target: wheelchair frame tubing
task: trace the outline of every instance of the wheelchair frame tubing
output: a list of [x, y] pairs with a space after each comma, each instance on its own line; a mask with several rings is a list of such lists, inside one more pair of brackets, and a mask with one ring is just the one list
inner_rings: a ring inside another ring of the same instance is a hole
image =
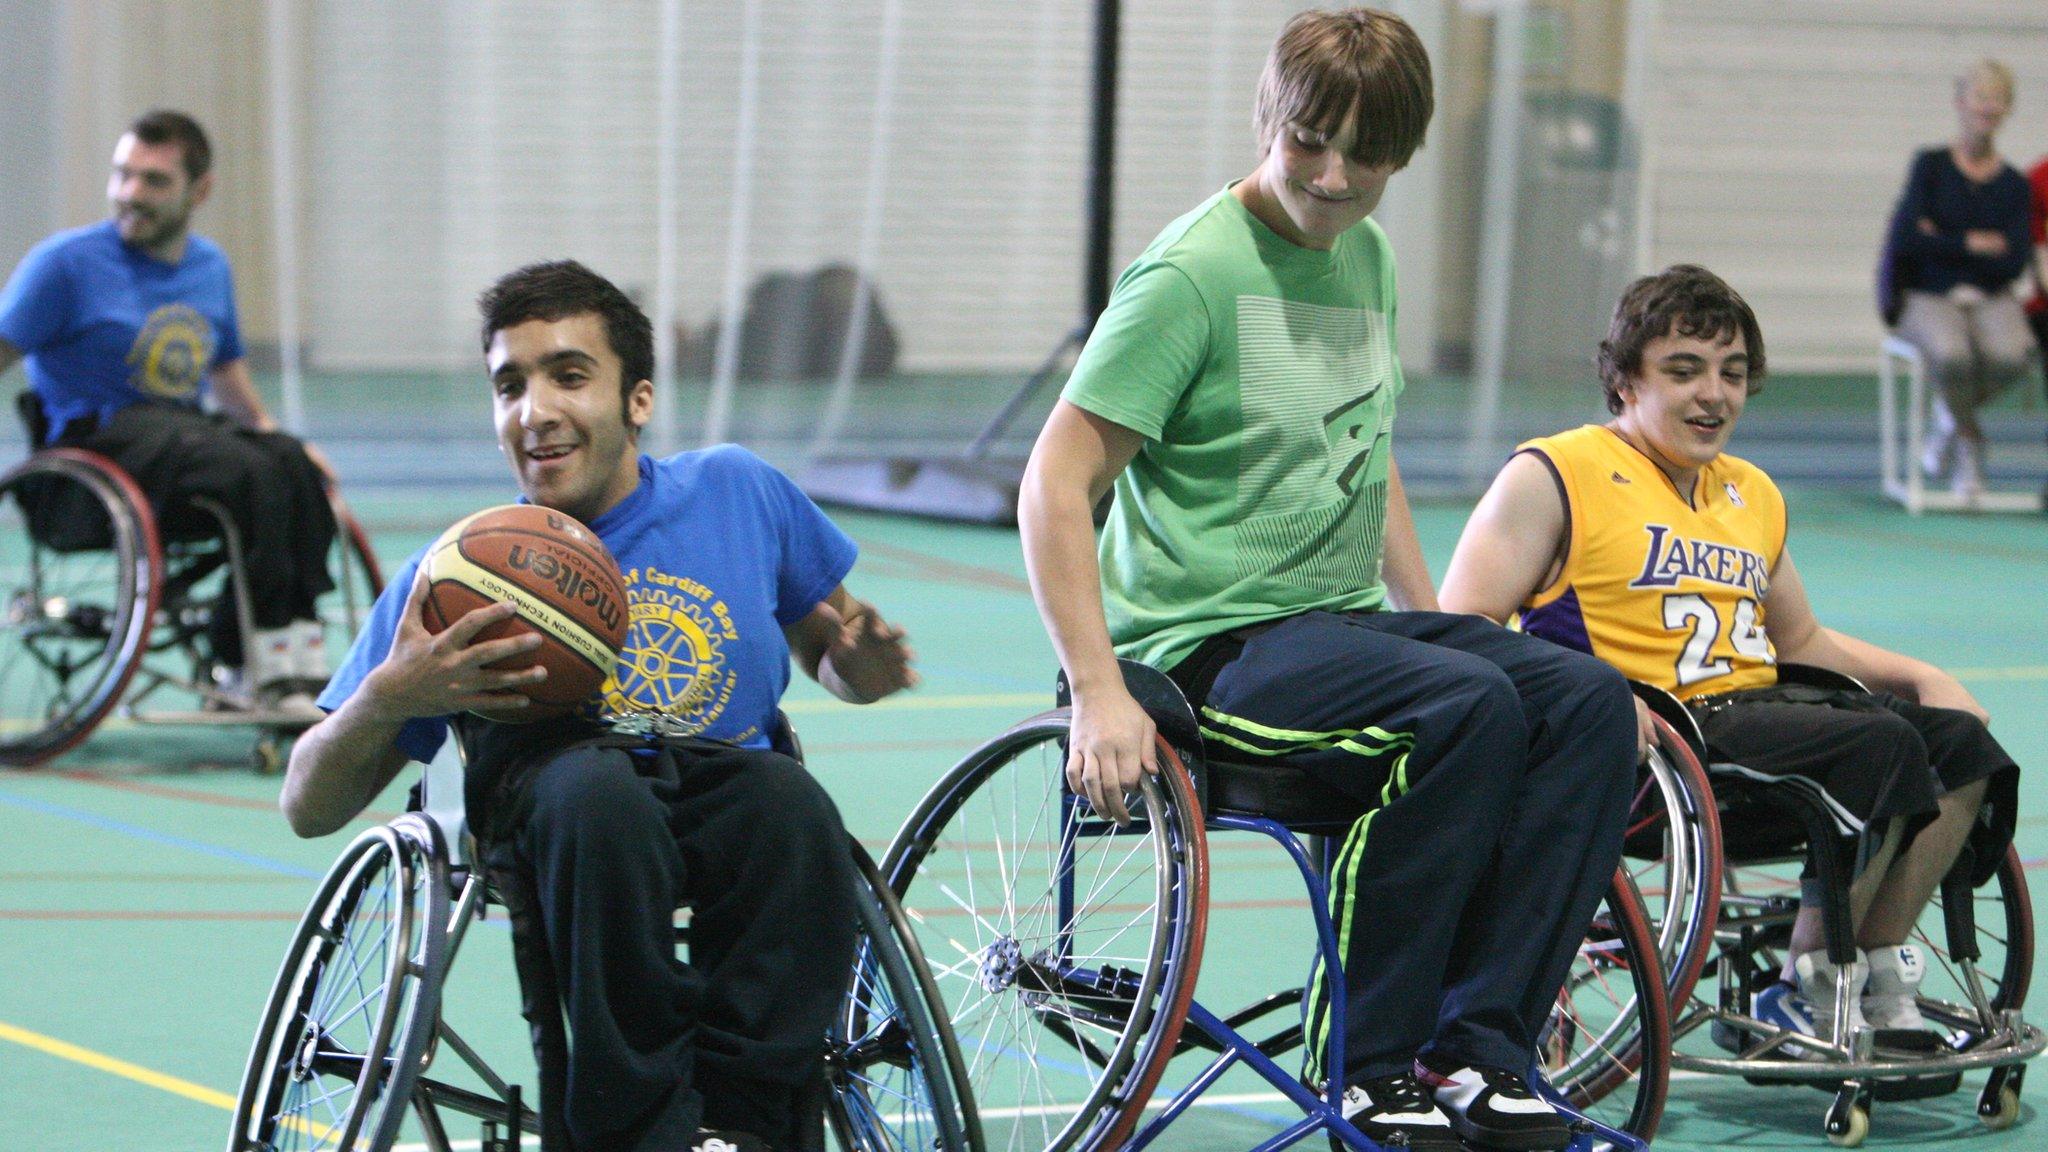
[[[1378, 1147], [1341, 1117], [1343, 1075], [1330, 1078], [1321, 1097], [1306, 1089], [1256, 1044], [1200, 1004], [1190, 1002], [1187, 1021], [1225, 1049], [1125, 1146], [1129, 1152], [1140, 1152], [1184, 1112], [1233, 1065], [1241, 1061], [1308, 1113], [1304, 1119], [1253, 1151], [1273, 1152], [1326, 1128], [1350, 1147], [1369, 1151]], [[1323, 979], [1343, 971], [1335, 928], [1327, 909], [1327, 886], [1320, 871], [1296, 836], [1278, 822], [1260, 816], [1216, 815], [1206, 821], [1210, 830], [1255, 832], [1276, 842], [1288, 853], [1307, 886], [1315, 922]], [[1346, 1022], [1333, 993], [1327, 1067], [1342, 1069], [1346, 1050]]]
[[[1243, 1063], [1305, 1112], [1304, 1118], [1253, 1148], [1250, 1152], [1278, 1152], [1322, 1130], [1353, 1152], [1380, 1152], [1381, 1147], [1341, 1116], [1346, 1050], [1346, 1015], [1334, 985], [1329, 997], [1332, 1007], [1326, 1068], [1338, 1071], [1327, 1079], [1323, 1095], [1312, 1093], [1257, 1044], [1196, 1001], [1188, 1006], [1188, 1023], [1215, 1041], [1223, 1051], [1122, 1147], [1122, 1152], [1142, 1152], [1236, 1064]], [[1275, 841], [1290, 855], [1308, 891], [1316, 929], [1323, 980], [1343, 971], [1335, 926], [1328, 910], [1328, 893], [1324, 873], [1291, 830], [1265, 817], [1217, 815], [1207, 821], [1211, 830], [1253, 832]], [[1598, 1122], [1574, 1107], [1532, 1066], [1528, 1079], [1560, 1113], [1588, 1129], [1575, 1135], [1570, 1152], [1590, 1152], [1595, 1139], [1610, 1141], [1619, 1152], [1645, 1152], [1649, 1143], [1633, 1134]], [[1625, 872], [1618, 871], [1613, 891], [1637, 902], [1633, 912], [1640, 921], [1643, 917], [1640, 900], [1625, 884]], [[1661, 971], [1650, 980], [1656, 991], [1664, 991]], [[1325, 845], [1326, 856], [1335, 845]]]

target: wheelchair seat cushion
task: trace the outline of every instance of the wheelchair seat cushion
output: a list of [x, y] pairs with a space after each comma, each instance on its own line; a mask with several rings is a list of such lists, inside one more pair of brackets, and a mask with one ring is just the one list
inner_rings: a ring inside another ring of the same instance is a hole
[[1274, 761], [1229, 761], [1218, 759], [1212, 747], [1208, 763], [1210, 812], [1265, 817], [1294, 829], [1311, 831], [1326, 827], [1334, 831], [1348, 828], [1369, 806], [1295, 765]]

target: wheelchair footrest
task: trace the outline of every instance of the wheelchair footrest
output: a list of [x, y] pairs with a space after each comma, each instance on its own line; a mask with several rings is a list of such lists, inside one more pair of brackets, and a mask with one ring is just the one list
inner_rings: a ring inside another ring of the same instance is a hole
[[1950, 1094], [1960, 1089], [1961, 1072], [1952, 1072], [1944, 1075], [1877, 1080], [1871, 1084], [1872, 1097], [1879, 1101], [1904, 1101], [1931, 1098]]

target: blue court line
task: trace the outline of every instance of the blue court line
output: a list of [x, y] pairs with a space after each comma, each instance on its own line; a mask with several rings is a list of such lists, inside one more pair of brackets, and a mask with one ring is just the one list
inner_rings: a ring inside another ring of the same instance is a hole
[[174, 835], [67, 806], [20, 796], [0, 789], [0, 803], [40, 814], [72, 820], [107, 831], [226, 860], [247, 866], [299, 878], [318, 879], [322, 872], [223, 846]]

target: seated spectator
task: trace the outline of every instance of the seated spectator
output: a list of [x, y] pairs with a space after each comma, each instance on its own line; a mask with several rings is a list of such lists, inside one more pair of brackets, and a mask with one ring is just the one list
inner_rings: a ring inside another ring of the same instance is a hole
[[1973, 501], [1983, 490], [1984, 436], [1976, 410], [2024, 374], [2033, 344], [2012, 286], [2026, 269], [2030, 252], [2029, 183], [1995, 150], [1994, 135], [2013, 106], [2013, 76], [2004, 65], [1987, 58], [1956, 79], [1957, 136], [1951, 143], [1915, 155], [1886, 240], [1892, 280], [1899, 290], [1898, 334], [1922, 350], [1933, 389], [1933, 426], [1921, 463], [1928, 476], [1950, 476], [1956, 494]]

